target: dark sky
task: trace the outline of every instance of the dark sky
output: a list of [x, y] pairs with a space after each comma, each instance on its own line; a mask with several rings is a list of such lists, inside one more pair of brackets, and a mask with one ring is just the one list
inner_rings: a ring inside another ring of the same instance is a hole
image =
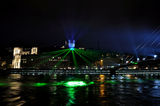
[[[142, 39], [143, 41], [146, 36], [154, 36], [151, 34], [160, 24], [160, 8], [158, 0], [106, 0], [103, 1], [99, 0], [40, 0], [3, 0], [0, 4], [0, 18], [1, 16], [0, 25], [0, 37], [1, 35], [0, 44], [3, 45], [11, 45], [15, 43], [24, 44], [28, 45], [36, 43], [47, 45], [54, 44], [55, 41], [62, 41], [68, 39], [72, 36], [78, 39], [80, 43], [84, 46], [92, 47], [96, 47], [98, 41], [101, 48], [107, 48], [114, 47], [111, 45], [118, 45], [117, 48], [121, 44], [122, 46], [127, 45], [128, 38], [134, 40], [132, 46], [137, 46], [137, 42]], [[121, 39], [123, 43], [120, 44], [119, 39]], [[114, 42], [119, 42], [116, 44], [111, 44]], [[124, 48], [129, 48], [128, 46]]]

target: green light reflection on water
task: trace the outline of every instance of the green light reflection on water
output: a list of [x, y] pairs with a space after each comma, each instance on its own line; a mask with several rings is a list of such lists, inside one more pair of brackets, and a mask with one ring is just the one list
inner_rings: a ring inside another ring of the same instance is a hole
[[50, 85], [56, 86], [60, 86], [71, 87], [80, 87], [89, 85], [94, 84], [94, 82], [90, 82], [87, 84], [86, 82], [82, 81], [69, 81], [65, 82], [64, 81], [60, 82], [55, 82]]
[[55, 82], [50, 85], [58, 86], [60, 85], [64, 85], [64, 81], [60, 81], [62, 82]]
[[[70, 81], [64, 82], [66, 81], [62, 81], [60, 82], [48, 83], [44, 83], [40, 82], [36, 83], [24, 84], [22, 85], [26, 85], [36, 87], [52, 86], [59, 86], [72, 87], [80, 87], [89, 85], [94, 84], [94, 82], [90, 82], [87, 84], [86, 82], [82, 81]], [[0, 83], [0, 86], [11, 86], [7, 83]]]
[[74, 87], [83, 86], [87, 86], [87, 84], [83, 81], [69, 81], [65, 83], [64, 82], [64, 86], [69, 87]]
[[105, 83], [116, 84], [120, 83], [114, 80], [109, 80], [111, 81], [105, 81]]
[[66, 91], [68, 95], [68, 104], [67, 102], [66, 106], [70, 106], [74, 104], [75, 104], [75, 98], [76, 100], [75, 95], [76, 91], [74, 87], [68, 87], [67, 86]]
[[48, 84], [46, 83], [36, 83], [32, 84], [32, 86], [36, 87], [40, 87], [45, 86]]
[[88, 85], [94, 84], [93, 80], [92, 82], [89, 82]]
[[9, 84], [5, 83], [0, 83], [0, 86], [7, 86]]

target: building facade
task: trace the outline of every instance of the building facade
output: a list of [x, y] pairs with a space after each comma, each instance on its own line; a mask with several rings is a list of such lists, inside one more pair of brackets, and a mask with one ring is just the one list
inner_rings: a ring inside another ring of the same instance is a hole
[[33, 47], [29, 50], [31, 51], [24, 51], [23, 48], [18, 47], [14, 47], [13, 51], [13, 55], [12, 68], [17, 69], [23, 68], [21, 66], [21, 61], [22, 61], [21, 57], [24, 55], [37, 55], [38, 53], [38, 47]]

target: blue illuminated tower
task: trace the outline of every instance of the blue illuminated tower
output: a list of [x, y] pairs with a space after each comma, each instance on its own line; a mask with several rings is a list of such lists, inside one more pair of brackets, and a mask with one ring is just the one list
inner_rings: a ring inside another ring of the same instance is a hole
[[75, 46], [75, 40], [68, 40], [68, 46], [70, 50], [74, 50]]

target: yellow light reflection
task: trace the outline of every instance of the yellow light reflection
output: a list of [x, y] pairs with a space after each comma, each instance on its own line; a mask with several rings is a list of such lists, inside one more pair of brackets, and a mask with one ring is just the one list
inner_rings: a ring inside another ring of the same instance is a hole
[[100, 82], [104, 82], [105, 80], [105, 75], [100, 75], [99, 77], [100, 79], [99, 80]]
[[133, 77], [129, 74], [127, 74], [126, 77], [130, 78]]
[[[6, 97], [4, 101], [5, 101], [9, 104], [6, 105], [12, 105], [21, 106], [26, 102], [23, 100], [21, 100], [20, 91], [21, 91], [21, 87], [22, 83], [18, 82], [10, 82], [9, 84], [9, 88], [7, 92], [6, 93]], [[19, 77], [16, 76], [16, 78], [19, 78]], [[14, 78], [13, 76], [14, 79], [15, 77], [13, 74]]]
[[106, 85], [102, 84], [100, 86], [100, 97], [104, 97], [105, 95], [105, 86]]
[[15, 79], [16, 80], [21, 78], [21, 75], [19, 74], [11, 74], [8, 76], [12, 79]]
[[23, 100], [21, 100], [21, 96], [20, 95], [22, 83], [18, 81], [15, 81], [21, 78], [21, 75], [19, 74], [10, 74], [9, 77], [10, 78], [10, 82], [8, 83], [9, 85], [9, 87], [5, 95], [6, 95], [6, 97], [4, 101], [8, 103], [7, 105], [23, 106], [21, 105], [25, 104], [25, 101]]

